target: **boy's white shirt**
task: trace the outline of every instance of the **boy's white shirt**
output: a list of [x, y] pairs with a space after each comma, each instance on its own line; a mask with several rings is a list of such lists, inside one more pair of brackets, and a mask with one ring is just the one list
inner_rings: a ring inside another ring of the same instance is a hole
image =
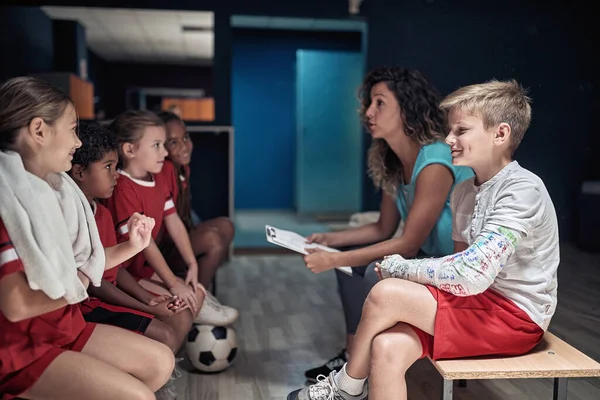
[[[517, 161], [513, 161], [491, 179], [480, 186], [474, 186], [474, 178], [469, 179], [456, 186], [451, 196], [451, 206], [453, 217], [453, 240], [470, 244], [481, 233], [493, 214], [500, 214], [506, 228], [517, 231], [521, 237], [517, 244], [515, 250], [490, 287], [512, 301], [529, 315], [531, 319], [543, 329], [547, 329], [557, 305], [557, 270], [560, 260], [558, 224], [555, 208], [543, 181], [536, 175], [520, 166]], [[500, 198], [508, 199], [512, 205], [508, 207], [498, 207]]]
[[477, 294], [489, 289], [493, 289], [512, 301], [527, 313], [533, 321], [545, 331], [556, 308], [557, 298], [557, 270], [559, 259], [558, 224], [553, 204], [542, 180], [513, 161], [491, 179], [480, 186], [474, 186], [474, 177], [457, 185], [451, 196], [451, 205], [453, 216], [453, 240], [469, 244], [469, 248], [461, 253], [434, 259], [406, 260], [397, 255], [388, 258], [381, 263], [382, 274], [386, 277], [391, 276], [431, 285], [459, 296], [467, 296]]

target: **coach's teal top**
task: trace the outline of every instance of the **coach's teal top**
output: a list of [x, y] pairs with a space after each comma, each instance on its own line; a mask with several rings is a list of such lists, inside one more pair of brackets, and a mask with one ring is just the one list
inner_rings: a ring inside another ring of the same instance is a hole
[[453, 173], [454, 181], [438, 220], [425, 241], [421, 246], [421, 250], [428, 256], [434, 257], [448, 255], [454, 253], [454, 246], [452, 236], [452, 216], [450, 206], [450, 196], [456, 184], [474, 175], [472, 169], [467, 167], [457, 167], [452, 164], [452, 160], [450, 147], [445, 143], [441, 142], [437, 142], [422, 147], [418, 155], [409, 184], [405, 185], [402, 181], [399, 185], [398, 194], [396, 203], [403, 221], [407, 219], [409, 212], [414, 200], [416, 184], [420, 172], [427, 166], [431, 164], [440, 164], [445, 166]]

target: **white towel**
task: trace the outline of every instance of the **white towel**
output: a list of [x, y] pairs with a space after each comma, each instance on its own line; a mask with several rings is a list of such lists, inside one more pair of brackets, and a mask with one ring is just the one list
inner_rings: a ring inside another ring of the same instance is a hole
[[81, 191], [68, 175], [64, 173], [50, 175], [46, 181], [26, 171], [19, 154], [12, 152], [0, 152], [0, 215], [16, 250], [22, 262], [29, 285], [34, 290], [41, 290], [52, 299], [63, 297], [72, 305], [89, 297], [77, 274], [78, 267], [88, 277], [93, 285], [99, 286], [105, 267], [105, 254], [99, 238], [98, 231], [90, 205]]

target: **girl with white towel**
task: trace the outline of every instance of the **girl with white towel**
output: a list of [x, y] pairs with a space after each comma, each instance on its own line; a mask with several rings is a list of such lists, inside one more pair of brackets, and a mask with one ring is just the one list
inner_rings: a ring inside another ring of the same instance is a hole
[[54, 399], [76, 398], [95, 399], [154, 399], [154, 392], [168, 380], [174, 365], [174, 356], [165, 345], [134, 333], [110, 326], [84, 322], [78, 303], [87, 297], [86, 289], [90, 282], [98, 286], [105, 268], [116, 265], [114, 257], [104, 254], [91, 210], [80, 190], [64, 172], [70, 169], [74, 152], [81, 144], [76, 133], [78, 121], [76, 109], [68, 96], [44, 82], [30, 77], [12, 78], [0, 87], [0, 394], [1, 398]]

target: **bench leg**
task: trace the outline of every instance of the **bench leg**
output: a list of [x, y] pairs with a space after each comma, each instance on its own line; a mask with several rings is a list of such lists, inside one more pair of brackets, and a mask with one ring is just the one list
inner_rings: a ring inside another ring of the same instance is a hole
[[567, 387], [568, 379], [566, 378], [554, 378], [554, 383], [553, 400], [566, 400], [567, 398]]
[[448, 380], [444, 379], [443, 382], [443, 387], [442, 400], [452, 400], [453, 398], [453, 380]]

